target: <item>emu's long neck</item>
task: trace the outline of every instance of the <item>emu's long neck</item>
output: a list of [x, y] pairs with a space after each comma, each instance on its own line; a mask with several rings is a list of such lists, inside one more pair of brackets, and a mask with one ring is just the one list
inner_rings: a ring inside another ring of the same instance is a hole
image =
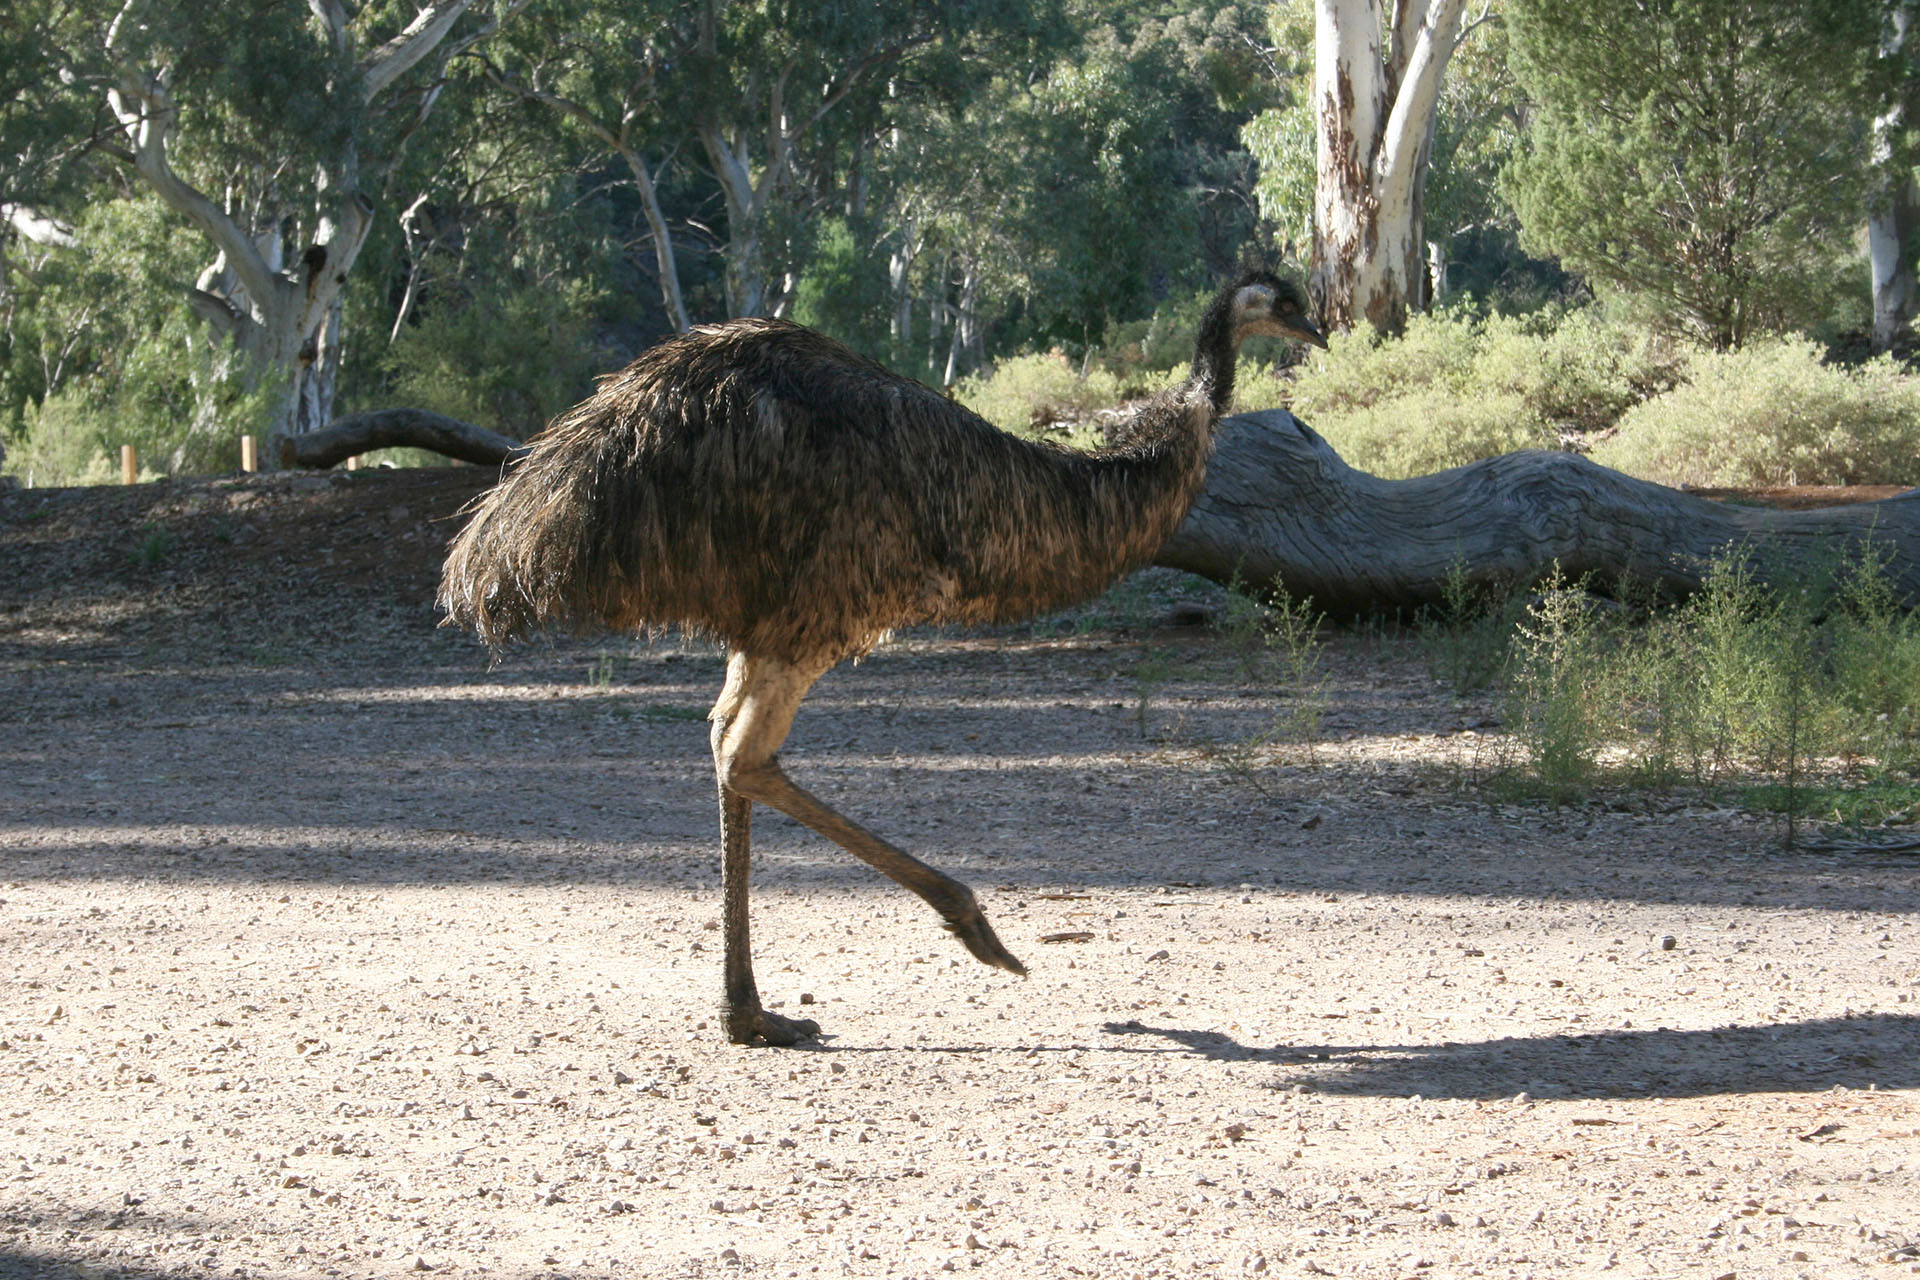
[[1214, 303], [1203, 318], [1197, 338], [1195, 356], [1187, 385], [1210, 400], [1215, 418], [1225, 413], [1231, 405], [1234, 392], [1237, 352], [1229, 298], [1223, 297]]
[[1211, 309], [1203, 322], [1190, 375], [1184, 383], [1155, 398], [1140, 412], [1122, 446], [1094, 459], [1092, 541], [1112, 548], [1111, 573], [1118, 574], [1146, 563], [1184, 519], [1203, 485], [1218, 418], [1229, 408], [1233, 397], [1236, 350], [1229, 313], [1224, 301]]

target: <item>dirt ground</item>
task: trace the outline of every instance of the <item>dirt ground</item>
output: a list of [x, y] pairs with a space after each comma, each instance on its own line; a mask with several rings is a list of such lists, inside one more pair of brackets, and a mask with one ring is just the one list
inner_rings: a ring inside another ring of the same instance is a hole
[[1920, 859], [1785, 850], [1773, 820], [1690, 800], [1631, 795], [1561, 809], [1495, 804], [1474, 781], [1501, 752], [1495, 710], [1440, 690], [1411, 640], [1354, 633], [1330, 639], [1326, 713], [1314, 743], [1246, 750], [1290, 705], [1213, 631], [1153, 625], [1189, 587], [1148, 577], [1078, 617], [1006, 632], [908, 635], [822, 682], [784, 755], [797, 779], [976, 888], [1005, 941], [1033, 970], [1025, 981], [971, 962], [921, 905], [777, 814], [757, 818], [756, 956], [769, 1005], [819, 1019], [828, 1037], [800, 1050], [738, 1049], [720, 1039], [717, 829], [703, 718], [721, 667], [705, 646], [611, 640], [531, 646], [492, 671], [468, 639], [435, 628], [430, 592], [450, 514], [483, 477], [471, 469], [0, 493], [0, 1274], [9, 1277], [932, 1277], [1468, 1276], [1867, 1277], [1920, 1274]]

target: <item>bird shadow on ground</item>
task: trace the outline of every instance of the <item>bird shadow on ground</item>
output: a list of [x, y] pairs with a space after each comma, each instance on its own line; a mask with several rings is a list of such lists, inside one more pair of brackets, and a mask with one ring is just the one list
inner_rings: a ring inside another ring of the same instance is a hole
[[1638, 1099], [1825, 1090], [1833, 1087], [1895, 1089], [1920, 1088], [1920, 1015], [1869, 1014], [1763, 1026], [1740, 1026], [1684, 1031], [1664, 1028], [1427, 1044], [1288, 1044], [1259, 1049], [1220, 1033], [1122, 1022], [1103, 1026], [1109, 1035], [1161, 1037], [1211, 1060], [1269, 1063], [1285, 1069], [1278, 1085], [1302, 1083], [1319, 1093], [1392, 1097], [1491, 1099], [1525, 1093], [1536, 1099]]

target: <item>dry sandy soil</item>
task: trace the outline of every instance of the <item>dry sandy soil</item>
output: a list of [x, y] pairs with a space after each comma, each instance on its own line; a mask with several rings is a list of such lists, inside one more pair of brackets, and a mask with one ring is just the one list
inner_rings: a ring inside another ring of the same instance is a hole
[[711, 650], [670, 640], [534, 646], [491, 671], [469, 640], [434, 628], [430, 583], [471, 471], [242, 480], [0, 495], [0, 1273], [8, 1277], [823, 1276], [1877, 1277], [1920, 1273], [1920, 861], [1785, 849], [1771, 820], [1688, 800], [1627, 796], [1559, 810], [1491, 803], [1473, 781], [1501, 746], [1490, 708], [1446, 696], [1407, 640], [1336, 635], [1319, 740], [1254, 753], [1236, 748], [1288, 713], [1287, 696], [1209, 631], [1148, 625], [1181, 584], [1153, 578], [1056, 627], [907, 637], [822, 682], [785, 755], [797, 778], [976, 887], [1005, 941], [1034, 971], [1025, 982], [968, 960], [923, 907], [782, 817], [761, 814], [755, 925], [761, 987], [773, 1007], [818, 1018], [828, 1037], [795, 1051], [722, 1044], [714, 806], [702, 718], [720, 669]]

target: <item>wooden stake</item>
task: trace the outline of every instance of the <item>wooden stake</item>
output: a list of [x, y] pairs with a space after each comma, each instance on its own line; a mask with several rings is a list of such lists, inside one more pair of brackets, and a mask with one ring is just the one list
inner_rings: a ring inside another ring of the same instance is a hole
[[136, 452], [134, 445], [121, 445], [121, 464], [123, 484], [136, 484], [138, 479], [138, 470]]
[[250, 434], [244, 434], [241, 438], [241, 465], [243, 472], [254, 472], [258, 471], [257, 443], [256, 438]]

